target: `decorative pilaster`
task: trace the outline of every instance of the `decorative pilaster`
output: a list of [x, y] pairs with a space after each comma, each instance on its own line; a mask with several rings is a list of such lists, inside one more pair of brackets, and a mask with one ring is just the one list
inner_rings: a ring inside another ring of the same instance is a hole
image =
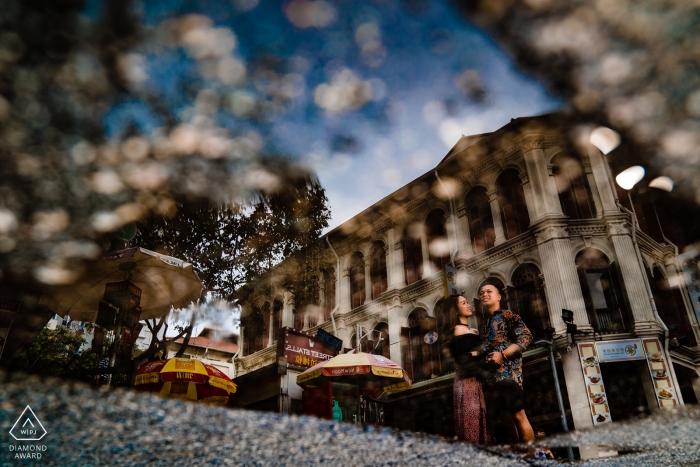
[[340, 304], [338, 312], [343, 313], [347, 311], [351, 310], [350, 283], [350, 268], [344, 268], [342, 272], [342, 278], [338, 281], [339, 289], [339, 302]]
[[388, 232], [388, 255], [387, 259], [388, 281], [388, 290], [400, 289], [406, 286], [405, 280], [403, 251], [400, 233], [396, 227], [392, 227]]
[[545, 290], [551, 322], [558, 334], [565, 332], [566, 326], [561, 317], [561, 309], [571, 309], [574, 313], [574, 321], [581, 330], [591, 329], [576, 269], [566, 224], [550, 221], [535, 228], [535, 233], [544, 276], [547, 286]]
[[611, 178], [608, 173], [607, 167], [607, 162], [604, 155], [596, 148], [590, 145], [588, 152], [588, 157], [590, 164], [591, 172], [594, 183], [590, 185], [597, 192], [603, 215], [608, 215], [620, 212], [615, 202], [615, 189]]
[[457, 220], [456, 229], [460, 234], [457, 238], [460, 243], [460, 256], [466, 259], [474, 256], [468, 222], [466, 206], [462, 206], [457, 211]]
[[530, 186], [533, 209], [535, 215], [530, 217], [533, 221], [548, 215], [555, 214], [562, 214], [554, 181], [550, 179], [543, 150], [544, 142], [541, 138], [534, 138], [530, 137], [522, 140], [518, 143], [523, 154], [526, 166]]
[[528, 211], [529, 219], [535, 219], [537, 214], [534, 207], [534, 201], [527, 171], [520, 173], [519, 175], [521, 182], [526, 202], [526, 206]]
[[503, 244], [506, 240], [501, 216], [497, 190], [494, 190], [486, 193], [489, 199], [492, 215], [494, 225], [495, 235], [495, 245]]
[[656, 322], [647, 287], [647, 278], [643, 267], [639, 262], [636, 249], [631, 237], [631, 233], [626, 220], [607, 222], [608, 234], [613, 244], [626, 292], [634, 322], [634, 330], [637, 335], [657, 335], [661, 330], [660, 325]]
[[268, 322], [270, 323], [268, 333], [268, 343], [267, 347], [271, 347], [271, 346], [275, 345], [274, 339], [275, 337], [274, 313], [274, 306], [270, 306], [269, 316], [269, 320]]
[[283, 297], [283, 306], [282, 321], [284, 326], [294, 327], [294, 309], [295, 305], [294, 300], [294, 296], [290, 291], [285, 291]]
[[390, 347], [390, 359], [401, 366], [402, 360], [400, 340], [401, 327], [403, 323], [402, 320], [402, 310], [400, 298], [399, 296], [394, 296], [388, 308], [389, 343]]

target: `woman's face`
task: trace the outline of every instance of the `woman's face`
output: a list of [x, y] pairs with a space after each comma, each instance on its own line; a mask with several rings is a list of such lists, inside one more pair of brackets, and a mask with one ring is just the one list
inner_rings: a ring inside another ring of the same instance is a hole
[[457, 311], [459, 316], [468, 317], [472, 316], [472, 312], [471, 307], [465, 297], [460, 296], [457, 301]]

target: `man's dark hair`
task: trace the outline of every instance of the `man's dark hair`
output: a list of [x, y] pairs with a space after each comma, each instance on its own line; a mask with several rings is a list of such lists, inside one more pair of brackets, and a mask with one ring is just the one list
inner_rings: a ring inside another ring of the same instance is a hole
[[494, 287], [497, 291], [499, 294], [503, 296], [503, 291], [495, 281], [487, 280], [479, 287], [478, 291], [479, 291], [485, 286], [490, 285]]

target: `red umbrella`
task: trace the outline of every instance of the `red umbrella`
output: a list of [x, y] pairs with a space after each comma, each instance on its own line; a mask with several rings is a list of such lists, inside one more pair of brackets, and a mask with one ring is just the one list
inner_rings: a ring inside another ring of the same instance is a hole
[[137, 370], [134, 388], [139, 391], [156, 392], [165, 397], [174, 397], [220, 405], [224, 405], [228, 402], [230, 395], [236, 392], [237, 387], [229, 377], [215, 367], [204, 363], [196, 359], [172, 358], [168, 360], [162, 360], [146, 363]]

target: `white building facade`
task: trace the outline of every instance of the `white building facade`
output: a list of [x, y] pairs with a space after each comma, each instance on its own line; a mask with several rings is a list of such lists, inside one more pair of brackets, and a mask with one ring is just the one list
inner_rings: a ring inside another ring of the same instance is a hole
[[[318, 304], [313, 313], [296, 310], [292, 293], [274, 289], [266, 303], [255, 304], [265, 313], [265, 334], [252, 337], [242, 330], [243, 352], [236, 362], [238, 376], [275, 363], [275, 329], [287, 325], [313, 333], [318, 327], [337, 335], [347, 348], [356, 347], [356, 326], [376, 331], [361, 341], [362, 350], [383, 354], [404, 367], [413, 376], [414, 388], [386, 400], [386, 425], [451, 436], [451, 387], [454, 367], [437, 346], [422, 341], [426, 332], [440, 329], [444, 265], [453, 265], [458, 271], [458, 287], [478, 311], [478, 289], [486, 280], [497, 284], [503, 289], [503, 306], [520, 313], [537, 340], [545, 338], [549, 328], [553, 328], [559, 374], [570, 423], [577, 429], [595, 425], [586, 378], [576, 344], [658, 338], [678, 404], [700, 400], [698, 326], [674, 245], [666, 238], [660, 218], [648, 215], [650, 205], [634, 199], [636, 218], [616, 184], [605, 155], [585, 140], [571, 140], [572, 129], [559, 114], [519, 119], [492, 133], [462, 138], [436, 167], [325, 235], [338, 261], [318, 271]], [[601, 364], [612, 421], [620, 420], [659, 405], [644, 361]], [[524, 379], [528, 414], [535, 425], [557, 432], [560, 421], [546, 349], [532, 346], [525, 354]], [[561, 313], [562, 309], [572, 310], [579, 332], [571, 346]]]

